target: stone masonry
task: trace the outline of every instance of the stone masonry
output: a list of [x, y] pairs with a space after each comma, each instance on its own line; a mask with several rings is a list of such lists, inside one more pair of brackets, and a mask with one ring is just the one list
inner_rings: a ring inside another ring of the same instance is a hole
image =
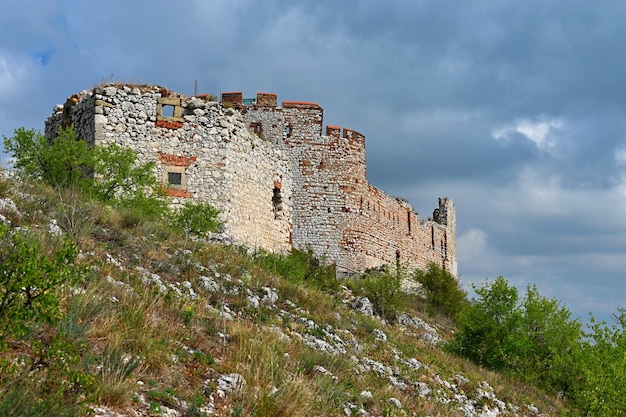
[[317, 256], [336, 265], [339, 276], [398, 262], [421, 268], [432, 262], [457, 275], [455, 209], [451, 199], [441, 197], [431, 219], [421, 219], [406, 200], [392, 197], [367, 182], [365, 164], [365, 137], [357, 131], [330, 125], [323, 130], [323, 110], [317, 103], [285, 101], [279, 107], [277, 94], [259, 92], [255, 99], [244, 99], [242, 92], [222, 93], [221, 102], [210, 101], [207, 96], [187, 97], [158, 86], [108, 84], [69, 97], [64, 105], [55, 106], [54, 112], [46, 121], [46, 136], [53, 137], [61, 127], [73, 125], [79, 138], [97, 146], [112, 143], [133, 149], [141, 161], [155, 161], [157, 167], [155, 172], [175, 204], [191, 199], [209, 202], [220, 210], [225, 234], [236, 243], [279, 253], [287, 253], [293, 248], [312, 248]]

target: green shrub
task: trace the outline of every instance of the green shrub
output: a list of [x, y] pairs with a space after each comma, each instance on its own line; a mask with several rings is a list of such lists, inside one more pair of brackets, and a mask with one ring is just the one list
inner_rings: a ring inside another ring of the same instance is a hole
[[375, 272], [367, 273], [362, 277], [349, 283], [353, 290], [357, 293], [368, 298], [372, 302], [374, 309], [374, 313], [378, 315], [385, 320], [394, 321], [404, 312], [407, 310], [407, 294], [402, 291], [403, 273], [403, 269], [399, 267], [391, 271]]
[[580, 356], [576, 362], [579, 366], [578, 378], [573, 382], [570, 396], [586, 416], [614, 416], [626, 414], [626, 408], [624, 404], [624, 398], [626, 398], [626, 313], [625, 309], [620, 309], [618, 314], [613, 316], [615, 323], [612, 327], [605, 322], [597, 322], [592, 316], [591, 323], [583, 341]]
[[449, 272], [441, 268], [434, 263], [430, 263], [426, 271], [419, 270], [415, 271], [413, 278], [422, 284], [427, 300], [426, 309], [431, 314], [437, 312], [442, 313], [453, 319], [457, 318], [464, 305], [467, 301], [467, 294], [456, 277]]
[[76, 344], [61, 336], [54, 336], [50, 333], [46, 333], [47, 336], [40, 339], [29, 339], [28, 344], [31, 348], [27, 355], [22, 356], [19, 361], [11, 361], [4, 359], [0, 361], [0, 416], [70, 416], [85, 415], [87, 408], [84, 401], [95, 389], [95, 379], [87, 373], [82, 360], [85, 348], [83, 344]]
[[500, 277], [493, 282], [488, 282], [481, 288], [473, 287], [479, 299], [474, 300], [461, 313], [458, 320], [459, 328], [454, 340], [449, 346], [452, 351], [470, 359], [476, 363], [487, 367], [491, 369], [502, 370], [510, 366], [519, 356], [519, 337], [517, 333], [521, 326], [523, 314], [519, 306], [519, 298], [518, 291], [515, 287], [509, 286], [505, 279]]
[[335, 264], [326, 264], [315, 257], [313, 251], [310, 247], [305, 250], [301, 250], [293, 248], [291, 253], [287, 255], [267, 253], [261, 253], [257, 258], [266, 269], [292, 282], [306, 284], [322, 290], [337, 289], [339, 284], [336, 278]]
[[13, 137], [4, 137], [5, 149], [13, 155], [15, 168], [28, 177], [39, 180], [55, 188], [74, 189], [86, 195], [116, 206], [135, 210], [134, 215], [160, 219], [167, 213], [166, 202], [162, 194], [154, 170], [154, 163], [139, 164], [135, 153], [130, 149], [122, 148], [116, 144], [94, 147], [77, 137], [72, 127], [60, 131], [57, 137], [50, 141], [38, 132], [21, 128], [15, 130]]
[[204, 236], [208, 233], [218, 231], [222, 226], [218, 217], [219, 211], [208, 203], [187, 201], [174, 215], [174, 224], [189, 234], [197, 236]]
[[10, 231], [4, 226], [0, 225], [0, 342], [9, 336], [20, 337], [26, 335], [33, 323], [43, 322], [49, 324], [55, 323], [60, 316], [59, 303], [60, 289], [62, 285], [70, 285], [78, 280], [83, 271], [74, 264], [78, 250], [71, 242], [63, 240], [56, 241], [54, 237], [45, 235], [41, 238], [33, 234], [21, 231]]
[[90, 187], [93, 182], [94, 153], [85, 141], [77, 140], [73, 128], [60, 131], [58, 136], [50, 142], [40, 133], [23, 128], [19, 128], [14, 131], [14, 137], [4, 137], [4, 147], [14, 157], [14, 167], [29, 177], [41, 180], [52, 187], [63, 187], [74, 186], [81, 189]]
[[165, 220], [171, 214], [171, 210], [168, 205], [165, 199], [154, 196], [135, 195], [122, 200], [117, 204], [121, 211], [122, 217], [122, 224], [124, 227], [131, 228], [139, 225], [143, 223], [158, 223]]
[[123, 148], [116, 144], [112, 143], [106, 145], [93, 148], [94, 160], [94, 175], [95, 179], [92, 191], [100, 201], [120, 201], [133, 200], [141, 196], [158, 197], [159, 182], [154, 171], [155, 162], [138, 163], [136, 154], [131, 148]]
[[474, 287], [477, 297], [462, 310], [458, 320], [459, 329], [453, 341], [447, 345], [448, 350], [472, 360], [476, 363], [494, 370], [505, 371], [551, 391], [567, 391], [576, 378], [573, 364], [576, 360], [579, 339], [581, 335], [580, 322], [571, 319], [571, 313], [556, 301], [541, 296], [535, 287], [529, 287], [525, 299], [520, 301], [517, 289], [509, 285], [504, 278], [500, 277], [492, 282], [487, 282], [483, 287]]

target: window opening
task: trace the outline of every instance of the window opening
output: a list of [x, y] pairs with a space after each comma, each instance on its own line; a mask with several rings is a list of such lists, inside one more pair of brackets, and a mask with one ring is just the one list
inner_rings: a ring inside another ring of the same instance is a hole
[[272, 200], [275, 220], [279, 218], [281, 214], [283, 209], [282, 202], [282, 198], [280, 188], [274, 186]]
[[285, 135], [288, 139], [289, 138], [291, 137], [293, 133], [293, 129], [291, 125], [287, 125], [285, 128]]
[[173, 105], [169, 105], [163, 104], [161, 110], [161, 116], [166, 117], [174, 117], [174, 112], [175, 106]]
[[263, 134], [263, 128], [262, 123], [258, 122], [251, 122], [250, 124], [250, 128], [253, 130], [254, 134], [261, 138], [262, 138]]
[[431, 249], [434, 250], [435, 248], [435, 243], [434, 230], [434, 226], [431, 226]]
[[411, 235], [411, 215], [410, 211], [407, 211], [407, 218], [408, 234]]
[[168, 184], [170, 185], [181, 186], [182, 184], [182, 173], [178, 172], [168, 172], [167, 175]]

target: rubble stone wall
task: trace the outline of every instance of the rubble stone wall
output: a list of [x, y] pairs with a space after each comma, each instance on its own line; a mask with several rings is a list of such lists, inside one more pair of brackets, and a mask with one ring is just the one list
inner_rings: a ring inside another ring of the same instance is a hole
[[[191, 198], [211, 203], [220, 210], [226, 234], [236, 242], [251, 247], [260, 247], [277, 252], [288, 252], [291, 248], [291, 178], [288, 161], [281, 149], [249, 133], [239, 112], [199, 98], [187, 98], [160, 87], [136, 87], [110, 85], [79, 93], [77, 102], [71, 106], [69, 118], [79, 137], [97, 145], [113, 143], [133, 149], [141, 161], [156, 161], [156, 174], [177, 205]], [[64, 110], [58, 109], [46, 122], [46, 134], [51, 135], [69, 120], [63, 118]], [[274, 190], [278, 186], [281, 198], [279, 210], [275, 206]], [[169, 182], [172, 178], [182, 183], [176, 185]], [[167, 107], [172, 111], [166, 115]]]
[[156, 174], [177, 205], [189, 198], [210, 202], [220, 210], [226, 234], [238, 244], [284, 253], [294, 248], [312, 248], [318, 257], [337, 264], [339, 275], [350, 274], [397, 261], [422, 268], [433, 261], [456, 275], [455, 209], [451, 200], [442, 197], [431, 219], [421, 220], [407, 201], [390, 196], [368, 183], [366, 176], [365, 151], [365, 136], [355, 130], [333, 126], [323, 127], [323, 110], [317, 103], [285, 101], [279, 107], [277, 95], [272, 93], [258, 93], [255, 99], [245, 99], [242, 92], [222, 93], [222, 103], [206, 101], [206, 96], [187, 97], [158, 86], [134, 86], [109, 84], [69, 97], [65, 104], [56, 106], [54, 114], [46, 120], [46, 135], [51, 136], [62, 126], [73, 125], [80, 138], [97, 145], [113, 143], [133, 149], [142, 161], [156, 161]]

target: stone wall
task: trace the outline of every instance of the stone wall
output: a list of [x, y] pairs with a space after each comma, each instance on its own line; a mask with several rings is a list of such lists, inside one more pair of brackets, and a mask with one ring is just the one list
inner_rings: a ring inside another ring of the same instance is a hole
[[279, 107], [276, 93], [258, 93], [254, 99], [245, 99], [242, 92], [222, 93], [222, 103], [206, 101], [206, 95], [188, 98], [159, 86], [133, 86], [109, 84], [71, 96], [64, 105], [55, 107], [55, 113], [46, 121], [46, 135], [51, 136], [62, 126], [74, 125], [79, 137], [97, 145], [113, 143], [134, 149], [142, 161], [157, 162], [156, 173], [177, 205], [189, 198], [210, 202], [220, 210], [226, 234], [237, 243], [274, 252], [288, 252], [293, 247], [303, 249], [311, 246], [318, 257], [337, 264], [339, 276], [398, 261], [422, 268], [432, 261], [456, 274], [455, 208], [451, 200], [442, 197], [430, 220], [422, 220], [406, 201], [392, 197], [368, 183], [366, 176], [365, 151], [365, 136], [351, 129], [328, 125], [323, 132], [323, 110], [317, 103], [285, 101]]
[[[156, 161], [156, 174], [176, 204], [190, 198], [209, 202], [220, 210], [226, 233], [236, 242], [251, 247], [260, 247], [277, 252], [288, 252], [291, 248], [291, 178], [288, 161], [280, 148], [249, 133], [239, 112], [199, 98], [187, 98], [157, 86], [141, 88], [137, 87], [109, 85], [79, 94], [69, 113], [79, 137], [97, 145], [112, 143], [133, 149], [142, 161]], [[51, 135], [64, 123], [63, 110], [55, 112], [46, 122], [46, 134]]]

